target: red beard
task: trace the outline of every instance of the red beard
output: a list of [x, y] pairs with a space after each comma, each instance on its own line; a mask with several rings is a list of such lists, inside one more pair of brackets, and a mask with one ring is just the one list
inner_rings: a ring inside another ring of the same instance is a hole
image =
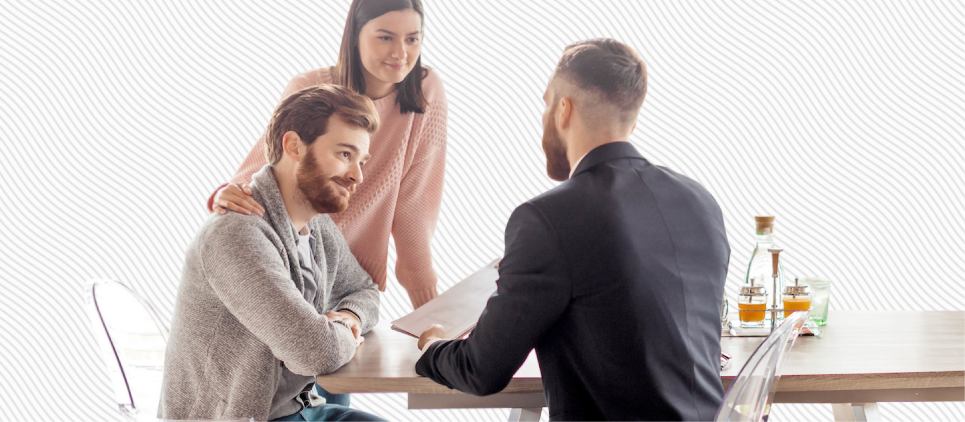
[[565, 146], [554, 126], [550, 124], [544, 126], [542, 145], [546, 158], [547, 173], [550, 178], [557, 181], [564, 181], [568, 179], [571, 170], [567, 155]]
[[314, 210], [319, 213], [337, 213], [346, 210], [352, 193], [356, 185], [347, 179], [336, 176], [328, 176], [322, 173], [313, 154], [309, 152], [296, 173], [297, 186]]

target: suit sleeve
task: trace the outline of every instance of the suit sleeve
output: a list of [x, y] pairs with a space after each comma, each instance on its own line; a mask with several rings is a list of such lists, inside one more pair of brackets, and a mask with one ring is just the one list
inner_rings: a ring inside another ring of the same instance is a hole
[[557, 237], [539, 210], [531, 204], [524, 204], [515, 210], [506, 227], [506, 250], [500, 266], [496, 294], [490, 298], [473, 332], [464, 340], [440, 341], [431, 345], [416, 364], [416, 372], [450, 388], [477, 395], [488, 395], [503, 390], [545, 332], [553, 325], [567, 308], [571, 295], [571, 282], [566, 272]]

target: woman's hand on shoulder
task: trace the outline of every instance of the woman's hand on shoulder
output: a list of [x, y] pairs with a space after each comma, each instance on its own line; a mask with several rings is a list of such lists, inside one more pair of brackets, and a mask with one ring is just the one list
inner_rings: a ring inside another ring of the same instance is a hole
[[264, 215], [264, 208], [252, 197], [252, 193], [250, 187], [247, 183], [243, 184], [230, 183], [219, 189], [215, 196], [213, 203], [212, 211], [220, 214], [224, 214], [228, 211], [249, 215]]

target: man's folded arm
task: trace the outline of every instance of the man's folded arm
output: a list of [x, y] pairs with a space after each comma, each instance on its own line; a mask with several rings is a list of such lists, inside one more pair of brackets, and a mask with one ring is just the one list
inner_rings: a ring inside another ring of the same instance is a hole
[[334, 310], [348, 310], [355, 314], [361, 321], [361, 331], [364, 335], [378, 323], [380, 298], [377, 286], [371, 277], [360, 265], [342, 236], [326, 236], [324, 241], [336, 242], [338, 252], [336, 277], [332, 290], [332, 300], [335, 304]]
[[220, 218], [203, 234], [204, 240], [199, 243], [201, 264], [207, 282], [234, 317], [256, 337], [270, 348], [273, 354], [295, 373], [309, 376], [332, 372], [348, 362], [354, 355], [356, 344], [350, 330], [341, 324], [334, 324], [307, 302], [292, 281], [290, 271], [281, 256], [283, 249], [270, 227], [251, 221], [258, 218], [230, 214]]
[[466, 340], [438, 341], [428, 346], [416, 366], [417, 372], [442, 384], [471, 394], [484, 395], [496, 393], [506, 386], [545, 332], [554, 324], [567, 307], [571, 296], [571, 285], [556, 235], [541, 213], [533, 205], [525, 204], [515, 210], [507, 224], [505, 256], [500, 264], [496, 295], [490, 298], [474, 330]]

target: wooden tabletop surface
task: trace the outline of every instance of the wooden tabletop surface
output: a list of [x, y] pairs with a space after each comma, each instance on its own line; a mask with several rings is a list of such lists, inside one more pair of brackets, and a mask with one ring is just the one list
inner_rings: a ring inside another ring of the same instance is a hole
[[[782, 376], [778, 390], [799, 392], [841, 390], [944, 389], [946, 399], [954, 399], [960, 389], [965, 389], [965, 312], [833, 312], [820, 337], [800, 337], [782, 366]], [[453, 392], [448, 388], [416, 374], [414, 367], [421, 353], [417, 348], [415, 338], [393, 331], [386, 325], [378, 325], [367, 337], [353, 361], [334, 373], [317, 377], [318, 383], [332, 393], [395, 392], [429, 394]], [[721, 342], [723, 351], [733, 357], [730, 366], [721, 373], [724, 383], [729, 384], [763, 338], [757, 337], [724, 337]], [[529, 393], [543, 391], [536, 357], [532, 353], [503, 393]]]

